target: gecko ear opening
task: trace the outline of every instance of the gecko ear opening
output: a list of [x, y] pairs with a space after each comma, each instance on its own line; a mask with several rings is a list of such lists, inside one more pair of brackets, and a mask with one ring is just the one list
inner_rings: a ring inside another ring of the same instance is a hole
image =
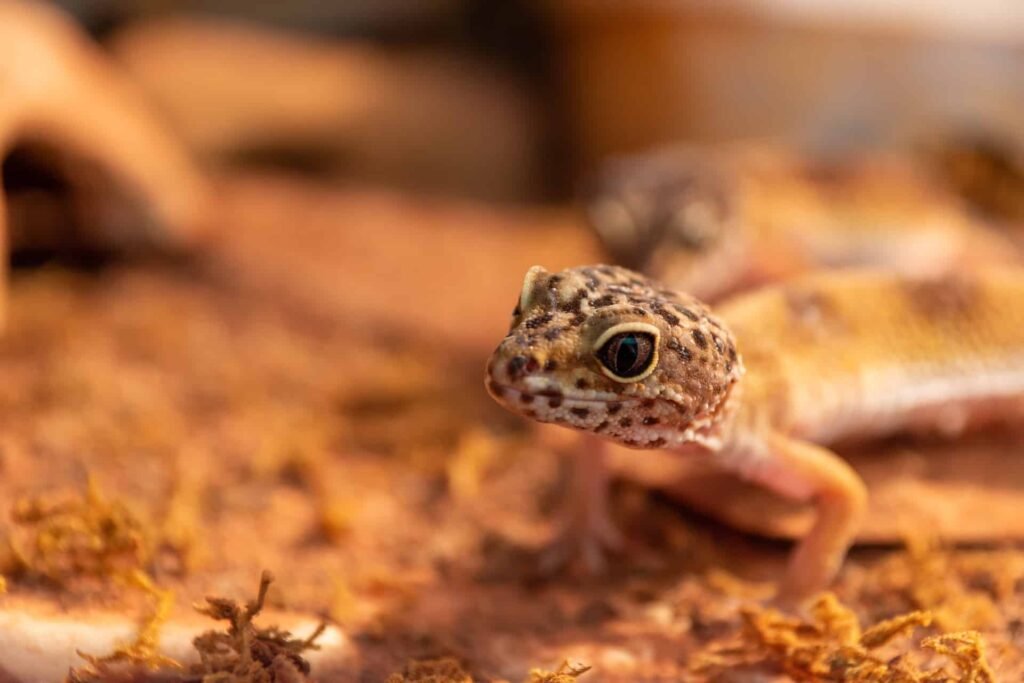
[[515, 313], [521, 313], [526, 311], [533, 305], [538, 283], [544, 281], [550, 273], [543, 266], [535, 265], [530, 268], [525, 275], [517, 308]]

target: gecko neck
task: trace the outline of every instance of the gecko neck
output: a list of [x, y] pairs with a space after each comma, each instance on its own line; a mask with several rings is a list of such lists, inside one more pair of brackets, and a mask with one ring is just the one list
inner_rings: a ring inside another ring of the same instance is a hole
[[690, 451], [696, 448], [700, 450], [714, 452], [720, 451], [734, 440], [743, 412], [743, 380], [739, 379], [731, 386], [726, 396], [714, 412], [703, 419], [699, 419], [680, 435], [673, 450]]

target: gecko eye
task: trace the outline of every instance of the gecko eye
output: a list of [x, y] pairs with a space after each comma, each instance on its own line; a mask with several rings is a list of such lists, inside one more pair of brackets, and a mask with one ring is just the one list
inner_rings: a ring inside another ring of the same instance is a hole
[[611, 330], [602, 336], [596, 355], [604, 373], [612, 379], [622, 382], [635, 382], [647, 376], [654, 368], [657, 355], [657, 335], [645, 329], [629, 329], [618, 331], [622, 326]]

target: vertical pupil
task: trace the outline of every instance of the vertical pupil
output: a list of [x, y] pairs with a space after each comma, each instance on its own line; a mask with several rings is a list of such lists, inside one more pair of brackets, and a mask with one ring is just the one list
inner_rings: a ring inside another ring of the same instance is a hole
[[653, 335], [646, 333], [624, 333], [613, 335], [595, 354], [599, 363], [614, 375], [613, 379], [620, 381], [626, 381], [638, 377], [651, 367], [654, 356], [654, 346], [656, 339]]
[[639, 354], [639, 344], [637, 338], [633, 335], [625, 335], [621, 339], [618, 345], [616, 356], [616, 365], [619, 373], [630, 370], [636, 362]]

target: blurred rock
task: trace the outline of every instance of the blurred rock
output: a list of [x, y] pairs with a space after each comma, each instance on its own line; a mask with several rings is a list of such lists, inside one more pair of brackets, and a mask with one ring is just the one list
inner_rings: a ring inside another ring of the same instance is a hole
[[432, 49], [390, 49], [363, 43], [327, 41], [232, 23], [168, 18], [127, 28], [112, 44], [117, 55], [192, 147], [206, 158], [218, 161], [267, 161], [323, 175], [373, 181], [415, 190], [492, 199], [523, 199], [540, 192], [540, 120], [537, 108], [514, 79], [460, 56]]
[[205, 183], [182, 147], [159, 126], [133, 86], [93, 43], [63, 14], [41, 3], [8, 2], [0, 4], [0, 88], [5, 94], [0, 106], [0, 154], [3, 158], [4, 187], [0, 202], [0, 325], [5, 315], [7, 248], [17, 252], [44, 250], [101, 251], [180, 248], [194, 241], [202, 231], [207, 196]]

